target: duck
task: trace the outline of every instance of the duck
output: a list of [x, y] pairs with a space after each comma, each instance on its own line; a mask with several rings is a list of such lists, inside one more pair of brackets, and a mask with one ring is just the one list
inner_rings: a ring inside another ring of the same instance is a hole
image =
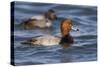
[[54, 20], [58, 18], [57, 17], [54, 10], [50, 9], [47, 11], [47, 12], [41, 15], [35, 15], [30, 18], [27, 20], [23, 22], [24, 29], [32, 29], [33, 27], [44, 28], [49, 27], [47, 28], [51, 27]]
[[[55, 36], [48, 34], [50, 35], [42, 35], [34, 37], [22, 43], [25, 44], [25, 43], [28, 44], [37, 45], [48, 46], [59, 45], [59, 44], [63, 45], [67, 47], [71, 45], [70, 44], [74, 43], [73, 37], [70, 35], [70, 32], [73, 28], [73, 24], [71, 19], [64, 19], [60, 22], [62, 23], [60, 25], [61, 37]], [[78, 30], [78, 29], [77, 28], [77, 30]], [[66, 44], [67, 44], [67, 45], [66, 46]]]

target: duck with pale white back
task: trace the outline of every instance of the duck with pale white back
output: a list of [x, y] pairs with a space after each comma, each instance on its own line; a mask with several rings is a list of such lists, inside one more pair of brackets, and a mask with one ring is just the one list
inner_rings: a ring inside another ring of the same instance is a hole
[[[73, 24], [71, 19], [64, 19], [61, 21], [60, 28], [62, 37], [55, 36], [51, 35], [47, 35], [41, 36], [43, 35], [35, 37], [34, 37], [31, 39], [24, 42], [22, 43], [25, 44], [26, 43], [34, 45], [38, 45], [49, 46], [63, 44], [61, 45], [65, 44], [63, 45], [68, 44], [65, 46], [69, 47], [67, 46], [71, 46], [69, 44], [72, 44], [74, 42], [73, 38], [70, 34], [71, 29], [72, 31]], [[78, 32], [78, 29], [77, 30]]]
[[32, 29], [33, 27], [37, 27], [42, 28], [51, 27], [54, 20], [57, 18], [54, 10], [50, 9], [45, 13], [40, 15], [35, 15], [30, 18], [22, 23], [25, 29]]

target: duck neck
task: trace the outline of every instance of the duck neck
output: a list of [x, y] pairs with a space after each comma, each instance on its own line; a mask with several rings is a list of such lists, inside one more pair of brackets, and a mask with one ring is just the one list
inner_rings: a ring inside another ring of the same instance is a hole
[[61, 34], [63, 35], [61, 36], [66, 38], [71, 35], [68, 33], [65, 34]]
[[46, 19], [49, 19], [48, 14], [46, 12], [44, 15]]
[[53, 19], [48, 15], [50, 14], [46, 13], [44, 15], [46, 19], [51, 20], [49, 21], [53, 21]]
[[68, 34], [61, 37], [64, 39], [69, 39], [70, 35], [71, 34]]

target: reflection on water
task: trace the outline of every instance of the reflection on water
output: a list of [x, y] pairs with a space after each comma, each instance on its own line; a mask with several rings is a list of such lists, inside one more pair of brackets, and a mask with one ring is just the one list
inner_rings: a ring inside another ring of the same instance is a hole
[[[20, 2], [15, 2], [15, 11], [14, 32], [14, 49], [15, 55], [14, 53], [15, 59], [15, 64], [17, 65], [21, 65], [38, 64], [54, 63], [58, 63], [75, 62], [89, 61], [93, 61], [97, 60], [97, 7], [95, 6], [83, 6], [71, 5], [53, 4], [34, 3]], [[80, 30], [79, 32], [71, 31], [71, 35], [73, 36], [75, 42], [74, 43], [71, 47], [67, 48], [64, 48], [60, 46], [51, 46], [47, 47], [39, 46], [25, 45], [21, 44], [22, 41], [33, 37], [36, 36], [48, 34], [56, 35], [57, 36], [61, 36], [59, 27], [61, 19], [54, 21], [52, 28], [41, 29], [35, 28], [31, 30], [24, 30], [23, 27], [19, 26], [19, 24], [23, 22], [23, 21], [28, 19], [29, 18], [34, 15], [41, 14], [47, 11], [48, 9], [52, 9], [56, 11], [57, 16], [60, 17], [68, 18], [72, 19], [74, 26], [78, 27]]]

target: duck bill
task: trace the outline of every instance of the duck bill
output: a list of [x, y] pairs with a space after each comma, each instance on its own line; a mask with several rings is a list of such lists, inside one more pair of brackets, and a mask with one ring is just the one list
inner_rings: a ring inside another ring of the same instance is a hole
[[79, 31], [79, 29], [73, 26], [72, 25], [72, 30], [75, 31]]

